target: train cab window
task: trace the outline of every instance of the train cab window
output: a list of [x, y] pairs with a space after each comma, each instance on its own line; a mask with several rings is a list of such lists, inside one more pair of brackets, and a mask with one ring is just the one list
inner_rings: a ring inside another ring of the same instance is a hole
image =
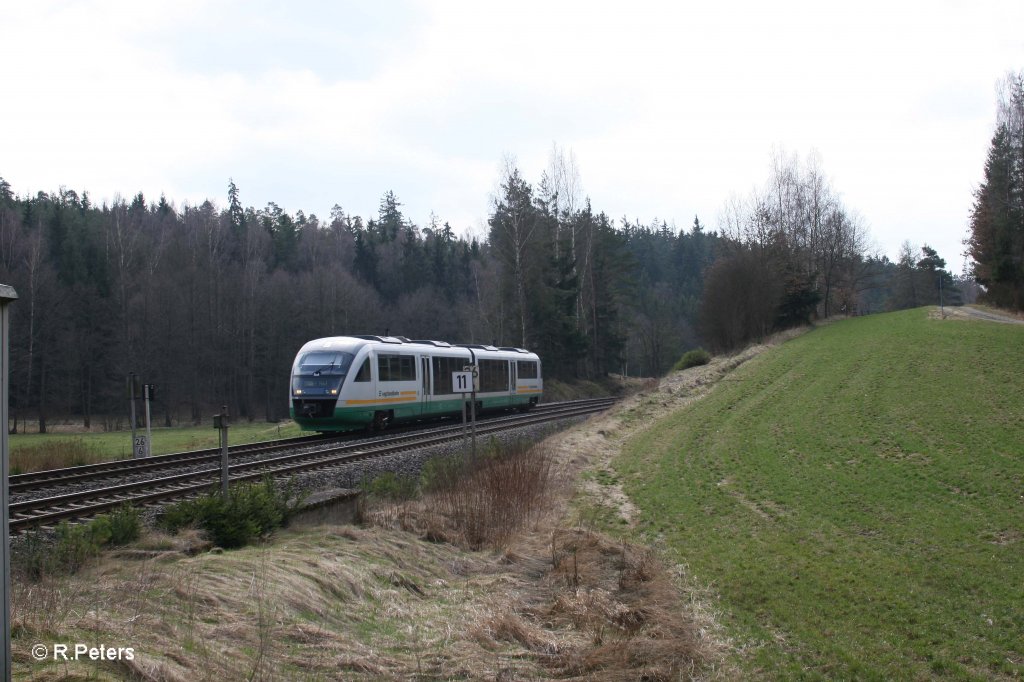
[[364, 360], [353, 380], [356, 382], [367, 382], [371, 381], [371, 366], [369, 357], [364, 359]]
[[416, 381], [416, 369], [415, 356], [392, 354], [378, 354], [377, 358], [378, 370], [378, 380], [382, 382]]
[[538, 378], [538, 367], [536, 362], [530, 361], [517, 361], [517, 373], [519, 379], [534, 379]]
[[295, 374], [316, 376], [327, 375], [346, 375], [354, 357], [351, 353], [339, 351], [313, 351], [307, 353], [300, 358], [297, 369]]

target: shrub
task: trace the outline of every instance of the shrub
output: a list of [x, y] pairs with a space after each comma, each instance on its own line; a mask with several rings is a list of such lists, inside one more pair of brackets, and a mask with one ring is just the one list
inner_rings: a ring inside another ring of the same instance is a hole
[[105, 546], [126, 544], [138, 538], [141, 528], [139, 512], [126, 503], [111, 513], [98, 516], [89, 522], [73, 524], [65, 521], [58, 524], [52, 544], [42, 533], [36, 531], [26, 534], [23, 546], [16, 556], [17, 567], [21, 574], [33, 582], [41, 581], [46, 575], [75, 574], [93, 557], [98, 555]]
[[239, 485], [231, 488], [226, 501], [219, 493], [209, 494], [171, 506], [161, 518], [160, 525], [169, 531], [174, 532], [185, 527], [195, 527], [204, 530], [215, 544], [223, 548], [235, 548], [243, 546], [285, 524], [299, 501], [290, 486], [278, 490], [272, 479], [268, 478], [259, 484]]
[[141, 531], [141, 521], [139, 511], [126, 503], [109, 515], [109, 527], [110, 533], [109, 544], [117, 546], [124, 545], [138, 539]]
[[52, 570], [63, 571], [73, 574], [80, 570], [89, 559], [99, 554], [102, 546], [108, 542], [110, 537], [109, 518], [102, 516], [86, 524], [71, 524], [67, 522], [60, 523], [57, 528], [57, 543], [55, 551], [55, 563]]
[[709, 363], [711, 359], [711, 355], [701, 347], [687, 352], [677, 361], [673, 367], [673, 371], [679, 371], [696, 366], [705, 365]]
[[364, 481], [359, 485], [365, 495], [381, 500], [400, 501], [405, 501], [413, 499], [417, 496], [418, 488], [416, 477], [399, 476], [392, 472], [384, 472], [368, 482]]

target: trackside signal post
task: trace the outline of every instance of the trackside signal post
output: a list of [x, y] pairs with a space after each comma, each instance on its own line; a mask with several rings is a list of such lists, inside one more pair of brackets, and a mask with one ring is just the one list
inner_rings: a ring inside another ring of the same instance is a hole
[[2, 507], [2, 558], [1, 558], [3, 577], [0, 583], [0, 600], [2, 604], [1, 625], [4, 650], [2, 657], [2, 679], [6, 682], [10, 682], [12, 675], [10, 608], [10, 590], [11, 586], [10, 569], [9, 512], [9, 445], [8, 441], [9, 349], [9, 304], [18, 298], [14, 288], [8, 285], [0, 285], [0, 421], [4, 425], [0, 436], [0, 479], [0, 507]]
[[143, 456], [148, 457], [151, 455], [151, 402], [154, 398], [155, 386], [151, 384], [143, 384], [143, 396], [145, 411], [145, 420], [146, 432], [144, 444], [144, 452]]
[[221, 463], [221, 487], [222, 497], [227, 501], [229, 484], [228, 475], [229, 464], [228, 453], [228, 414], [226, 406], [222, 406], [221, 413], [213, 416], [213, 426], [220, 431]]
[[130, 404], [130, 422], [132, 441], [133, 457], [141, 457], [145, 455], [144, 447], [144, 443], [140, 442], [137, 436], [136, 401], [136, 396], [139, 392], [138, 377], [134, 372], [130, 372], [128, 376], [128, 389]]

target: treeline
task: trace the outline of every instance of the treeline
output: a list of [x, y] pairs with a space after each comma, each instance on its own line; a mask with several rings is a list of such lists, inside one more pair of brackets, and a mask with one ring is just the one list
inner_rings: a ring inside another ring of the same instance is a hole
[[984, 288], [983, 299], [999, 306], [1024, 310], [1024, 72], [1009, 75], [1000, 86], [997, 104], [997, 122], [984, 169], [984, 180], [975, 193], [975, 201], [970, 220], [970, 235], [968, 239], [968, 252], [973, 260], [973, 274]]
[[[240, 418], [277, 420], [287, 415], [288, 375], [295, 352], [307, 340], [321, 336], [367, 333], [527, 347], [541, 354], [547, 377], [598, 377], [611, 372], [650, 376], [665, 372], [683, 352], [703, 343], [726, 350], [778, 328], [837, 312], [872, 311], [927, 303], [925, 276], [939, 261], [896, 263], [864, 257], [863, 228], [841, 205], [817, 168], [790, 161], [778, 166], [770, 185], [779, 189], [736, 204], [720, 231], [708, 231], [696, 217], [687, 231], [663, 222], [613, 221], [584, 197], [574, 159], [556, 148], [536, 187], [524, 180], [514, 163], [508, 163], [493, 201], [484, 241], [462, 236], [434, 215], [423, 227], [406, 218], [393, 191], [382, 196], [377, 215], [366, 220], [334, 206], [328, 219], [288, 212], [272, 202], [262, 209], [243, 206], [239, 189], [231, 181], [223, 209], [211, 202], [177, 207], [164, 197], [151, 202], [141, 195], [98, 206], [70, 189], [18, 198], [0, 178], [0, 281], [14, 285], [21, 299], [11, 307], [11, 414], [13, 420], [37, 420], [43, 431], [49, 418], [75, 415], [113, 427], [127, 411], [126, 378], [131, 371], [158, 387], [153, 418], [166, 424], [201, 420], [224, 404]], [[907, 267], [914, 278], [909, 295], [901, 294]]]
[[723, 215], [721, 255], [706, 272], [699, 319], [704, 340], [715, 350], [731, 350], [776, 331], [837, 314], [854, 315], [938, 303], [944, 286], [947, 304], [960, 303], [959, 284], [945, 268], [945, 261], [929, 246], [923, 245], [918, 258], [905, 243], [898, 262], [870, 254], [867, 231], [858, 215], [846, 206], [812, 154], [804, 163], [794, 155], [776, 154], [765, 189], [730, 201]]

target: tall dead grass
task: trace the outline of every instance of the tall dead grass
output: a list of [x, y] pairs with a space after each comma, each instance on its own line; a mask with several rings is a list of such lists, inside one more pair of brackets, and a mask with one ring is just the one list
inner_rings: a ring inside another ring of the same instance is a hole
[[87, 445], [81, 438], [67, 440], [59, 440], [13, 449], [10, 454], [10, 471], [12, 475], [102, 462], [111, 459]]
[[461, 463], [451, 463], [430, 481], [427, 492], [428, 506], [448, 521], [459, 534], [464, 544], [472, 549], [504, 547], [517, 530], [537, 516], [544, 509], [551, 473], [551, 455], [544, 447], [516, 444], [480, 460]]
[[501, 549], [511, 541], [517, 531], [547, 508], [552, 475], [552, 454], [542, 446], [517, 441], [510, 444], [492, 444], [485, 454], [474, 460], [458, 456], [434, 459], [428, 462], [413, 492], [405, 490], [405, 483], [387, 473], [366, 487], [368, 494], [359, 513], [362, 521], [378, 526], [415, 532], [429, 541], [449, 542], [473, 550], [486, 548]]

